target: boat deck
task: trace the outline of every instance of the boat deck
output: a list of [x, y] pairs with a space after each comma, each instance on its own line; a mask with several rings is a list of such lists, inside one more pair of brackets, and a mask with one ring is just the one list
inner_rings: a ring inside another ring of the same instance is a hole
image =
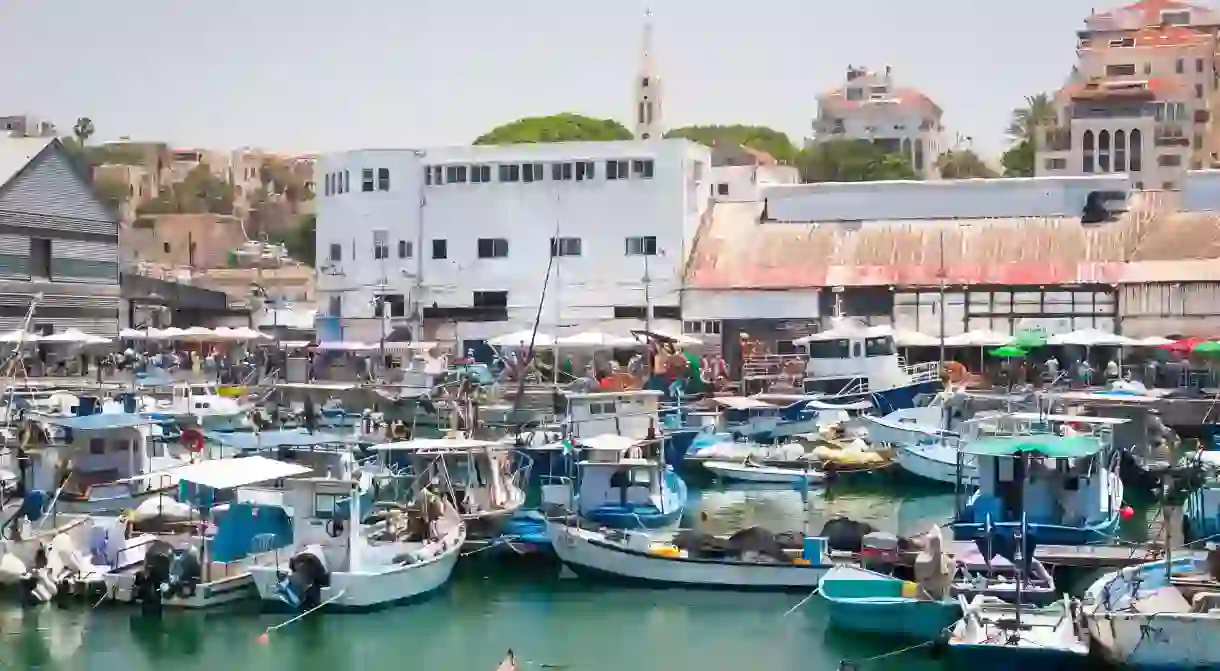
[[[1047, 566], [1076, 568], [1099, 569], [1119, 568], [1151, 561], [1150, 556], [1159, 547], [1148, 544], [1119, 546], [1086, 546], [1040, 545], [1035, 552], [1035, 558]], [[951, 556], [973, 551], [978, 552], [974, 541], [955, 541], [948, 544], [947, 549]], [[1175, 549], [1173, 554], [1174, 558], [1190, 556], [1199, 559], [1206, 558], [1206, 552], [1201, 550], [1187, 550]], [[917, 551], [904, 552], [903, 561], [913, 566]]]

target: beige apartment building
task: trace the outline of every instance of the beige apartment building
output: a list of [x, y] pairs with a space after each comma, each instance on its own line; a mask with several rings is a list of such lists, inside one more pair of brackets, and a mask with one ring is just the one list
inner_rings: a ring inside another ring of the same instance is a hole
[[1091, 15], [1079, 35], [1078, 62], [1067, 84], [1055, 94], [1056, 122], [1041, 129], [1036, 160], [1037, 175], [1062, 176], [1107, 173], [1128, 173], [1135, 189], [1178, 189], [1187, 170], [1213, 167], [1220, 147], [1212, 120], [1212, 109], [1218, 100], [1217, 37], [1220, 15], [1208, 8], [1176, 0], [1143, 0], [1112, 11]]

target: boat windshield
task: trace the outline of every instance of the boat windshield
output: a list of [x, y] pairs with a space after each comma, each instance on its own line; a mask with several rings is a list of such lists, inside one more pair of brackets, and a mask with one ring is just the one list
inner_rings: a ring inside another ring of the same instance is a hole
[[849, 358], [849, 339], [834, 339], [832, 340], [816, 340], [808, 342], [808, 357], [812, 359], [844, 359]]
[[865, 340], [865, 355], [870, 357], [894, 355], [896, 352], [894, 341], [890, 336], [881, 336], [879, 337], [870, 337]]

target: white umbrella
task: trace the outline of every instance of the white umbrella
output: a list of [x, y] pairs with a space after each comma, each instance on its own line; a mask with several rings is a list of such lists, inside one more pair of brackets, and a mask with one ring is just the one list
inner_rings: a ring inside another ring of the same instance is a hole
[[358, 351], [369, 351], [377, 349], [377, 345], [364, 343], [357, 341], [331, 341], [329, 342], [320, 342], [316, 348], [320, 350], [337, 351], [347, 351], [351, 352]]
[[179, 338], [183, 339], [198, 340], [211, 340], [217, 338], [217, 333], [211, 329], [195, 326], [193, 326], [186, 329], [180, 334]]
[[181, 338], [185, 331], [178, 327], [172, 327], [172, 326], [162, 330], [152, 337], [159, 340], [172, 340]]
[[[245, 326], [232, 329], [233, 336], [245, 340], [273, 339], [273, 336], [268, 335]], [[217, 332], [221, 331], [218, 327]]]
[[237, 334], [235, 329], [225, 326], [221, 326], [214, 329], [213, 334], [214, 337], [221, 340], [242, 340], [243, 338]]
[[32, 333], [21, 330], [15, 330], [6, 333], [0, 334], [0, 343], [38, 342], [40, 337]]
[[893, 337], [896, 345], [900, 347], [930, 347], [937, 346], [941, 343], [939, 338], [927, 335], [916, 331], [900, 330], [894, 330]]
[[1120, 347], [1137, 345], [1139, 341], [1119, 335], [1096, 329], [1083, 329], [1063, 334], [1053, 335], [1047, 339], [1047, 344], [1054, 345], [1072, 345], [1089, 347], [1100, 346], [1107, 346]]
[[637, 343], [634, 339], [596, 331], [587, 331], [556, 339], [557, 344], [564, 346], [581, 347], [628, 347]]
[[1173, 343], [1173, 340], [1156, 336], [1152, 336], [1136, 340], [1133, 346], [1146, 347], [1161, 347]]
[[496, 347], [506, 347], [529, 346], [532, 340], [534, 347], [552, 347], [556, 344], [554, 337], [540, 331], [535, 334], [532, 330], [524, 330], [506, 334], [490, 339], [487, 344]]
[[1015, 340], [1013, 336], [989, 330], [975, 330], [959, 335], [945, 338], [945, 345], [956, 347], [978, 347], [1001, 346], [1009, 344]]
[[134, 329], [130, 328], [120, 331], [119, 338], [136, 340], [155, 339], [159, 337], [162, 332], [158, 329], [149, 327], [148, 329]]
[[77, 329], [70, 328], [61, 332], [39, 338], [41, 342], [82, 344], [99, 344], [111, 342], [109, 339], [102, 337], [85, 333]]

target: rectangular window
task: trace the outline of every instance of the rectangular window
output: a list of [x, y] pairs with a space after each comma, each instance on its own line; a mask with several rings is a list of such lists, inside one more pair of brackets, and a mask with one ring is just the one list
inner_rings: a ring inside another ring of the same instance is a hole
[[638, 159], [633, 161], [633, 174], [643, 178], [652, 178], [654, 174], [654, 161], [651, 159]]
[[699, 321], [685, 321], [683, 324], [683, 334], [690, 335], [698, 335], [702, 333], [702, 328], [703, 322]]
[[658, 319], [681, 320], [681, 308], [678, 306], [653, 306], [653, 317]]
[[729, 183], [717, 183], [717, 195], [724, 196], [729, 196]]
[[413, 257], [413, 244], [411, 241], [403, 240], [398, 240], [398, 255], [400, 259], [410, 258]]
[[388, 169], [384, 168], [379, 168], [377, 171], [377, 190], [382, 191], [390, 191], [390, 173]]
[[491, 183], [491, 167], [488, 165], [472, 165], [470, 168], [470, 183]]
[[573, 179], [573, 167], [571, 163], [556, 163], [552, 165], [552, 181], [569, 181]]
[[[1133, 76], [1135, 73], [1135, 64], [1112, 64], [1106, 66], [1106, 75], [1111, 77], [1116, 76]], [[1181, 65], [1181, 61], [1179, 61], [1179, 66]]]
[[1203, 73], [1205, 70], [1204, 60], [1200, 58], [1196, 58], [1196, 73]]
[[640, 306], [614, 306], [614, 318], [619, 319], [635, 319], [642, 320], [647, 319], [647, 308]]
[[346, 193], [350, 192], [350, 172], [347, 170], [343, 170], [343, 179], [342, 192]]
[[628, 161], [624, 160], [607, 160], [605, 164], [606, 170], [606, 179], [611, 180], [628, 179], [630, 178]]
[[431, 166], [427, 169], [431, 171], [431, 177], [428, 183], [435, 185], [442, 185], [444, 182], [444, 170], [443, 166]]
[[425, 185], [429, 186], [433, 184], [433, 170], [432, 166], [424, 166]]
[[[1184, 74], [1184, 63], [1183, 59], [1177, 59], [1175, 65], [1175, 72], [1178, 74]], [[1107, 68], [1107, 72], [1110, 70]]]
[[528, 163], [521, 166], [522, 172], [522, 177], [524, 182], [540, 182], [545, 180], [542, 163]]
[[595, 164], [591, 161], [579, 161], [575, 163], [575, 177], [577, 181], [583, 181], [595, 179]]
[[657, 254], [656, 236], [642, 236], [640, 237], [630, 237], [626, 238], [626, 255], [633, 256], [653, 256]]
[[473, 307], [494, 308], [507, 308], [507, 291], [474, 291], [472, 305]]
[[1066, 170], [1066, 159], [1062, 158], [1049, 158], [1045, 160], [1044, 165], [1047, 170]]
[[480, 238], [477, 242], [477, 254], [479, 258], [503, 258], [508, 256], [508, 240], [500, 238]]
[[1158, 157], [1158, 165], [1162, 167], [1176, 167], [1181, 165], [1182, 161], [1181, 155], [1177, 154], [1163, 154]]
[[434, 239], [432, 242], [432, 259], [447, 259], [447, 239]]
[[467, 183], [467, 166], [463, 165], [456, 166], [445, 166], [445, 183]]
[[342, 315], [342, 294], [336, 294], [330, 296], [328, 300], [328, 316], [341, 317]]
[[500, 182], [520, 182], [520, 164], [507, 164], [498, 166], [498, 176]]
[[362, 192], [372, 192], [374, 189], [374, 169], [364, 168], [362, 171]]
[[1195, 92], [1195, 99], [1202, 99], [1204, 93], [1203, 84], [1195, 84], [1194, 88]]
[[329, 247], [329, 260], [335, 262], [341, 261], [341, 250], [342, 248], [340, 243], [331, 243]]
[[324, 175], [324, 195], [329, 196], [331, 195], [332, 179], [332, 175], [328, 173]]
[[550, 243], [550, 252], [552, 257], [581, 256], [581, 239], [572, 237], [563, 237], [559, 238], [551, 238]]
[[388, 236], [388, 231], [384, 230], [373, 230], [374, 258], [379, 260], [389, 258]]

